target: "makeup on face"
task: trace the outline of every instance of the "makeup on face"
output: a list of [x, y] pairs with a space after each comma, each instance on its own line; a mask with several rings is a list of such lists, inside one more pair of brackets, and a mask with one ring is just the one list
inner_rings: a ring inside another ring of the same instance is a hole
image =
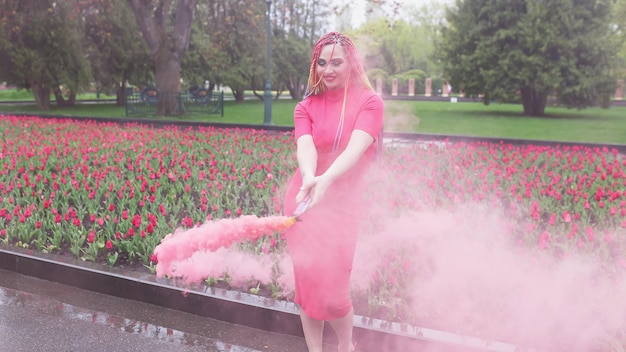
[[318, 75], [322, 80], [327, 89], [332, 90], [344, 87], [348, 76], [349, 68], [345, 50], [341, 45], [331, 44], [323, 47], [318, 60], [317, 61], [317, 71]]

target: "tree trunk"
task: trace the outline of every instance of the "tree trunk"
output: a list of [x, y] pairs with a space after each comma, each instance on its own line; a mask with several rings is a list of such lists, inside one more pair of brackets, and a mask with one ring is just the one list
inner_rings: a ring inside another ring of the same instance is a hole
[[[191, 33], [191, 28], [197, 0], [158, 1], [156, 7], [148, 6], [146, 1], [140, 0], [128, 0], [133, 10], [134, 16], [145, 41], [150, 49], [151, 55], [155, 65], [155, 82], [162, 95], [158, 110], [161, 115], [175, 115], [181, 113], [182, 104], [178, 99], [180, 91], [180, 68], [183, 56], [188, 47]], [[176, 14], [174, 18], [170, 18], [172, 14]], [[175, 4], [175, 11], [171, 10]]]
[[53, 90], [54, 96], [55, 94], [56, 102], [57, 106], [62, 107], [71, 107], [75, 106], [76, 94], [75, 92], [71, 91], [70, 91], [68, 95], [68, 99], [66, 100], [64, 95], [63, 92], [60, 87], [56, 86]]
[[291, 98], [297, 101], [298, 101], [302, 100], [303, 96], [303, 88], [302, 90], [303, 85], [300, 77], [293, 77], [288, 80], [287, 88], [290, 94]]
[[120, 107], [125, 106], [127, 92], [126, 91], [126, 87], [125, 83], [122, 83], [117, 85], [116, 104], [116, 106]]
[[35, 81], [30, 81], [29, 84], [39, 110], [50, 110], [50, 95], [51, 91], [49, 87], [42, 83]]
[[521, 89], [522, 100], [524, 111], [524, 115], [529, 116], [535, 116], [539, 117], [545, 115], [545, 110], [547, 99], [548, 94], [545, 92], [539, 91], [532, 87], [528, 86]]
[[245, 99], [245, 90], [243, 89], [239, 89], [233, 88], [232, 91], [236, 102], [239, 103], [243, 102]]
[[170, 57], [171, 56], [160, 55], [155, 61], [155, 79], [156, 87], [161, 91], [161, 98], [158, 109], [159, 115], [170, 116], [178, 115], [184, 113], [182, 104], [179, 100], [180, 94], [180, 69], [181, 61]]

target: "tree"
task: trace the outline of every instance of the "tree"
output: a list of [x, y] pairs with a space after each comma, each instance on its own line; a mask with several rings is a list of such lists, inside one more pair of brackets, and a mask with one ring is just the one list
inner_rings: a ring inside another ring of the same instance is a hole
[[[256, 0], [241, 0], [235, 1], [209, 0], [197, 9], [207, 21], [201, 24], [202, 38], [203, 55], [190, 54], [186, 62], [201, 66], [209, 65], [207, 71], [210, 80], [229, 86], [232, 90], [236, 101], [243, 101], [245, 90], [263, 91], [265, 79], [267, 7], [267, 3]], [[270, 13], [271, 23], [272, 66], [271, 73], [272, 89], [278, 92], [277, 98], [286, 88], [294, 99], [301, 100], [303, 83], [308, 76], [308, 63], [312, 45], [325, 29], [324, 15], [330, 15], [325, 6], [329, 1], [297, 0], [272, 0]], [[259, 98], [263, 100], [263, 95], [256, 93]]]
[[596, 105], [614, 91], [615, 79], [611, 75], [611, 69], [615, 58], [614, 27], [611, 21], [612, 0], [457, 0], [455, 7], [448, 8], [447, 23], [441, 30], [442, 37], [438, 47], [438, 54], [442, 62], [444, 74], [452, 85], [472, 97], [481, 96], [485, 105], [495, 100], [507, 102], [521, 98], [525, 115], [543, 116], [548, 96], [554, 95], [560, 103], [570, 108], [583, 108]]
[[309, 72], [309, 68], [311, 53], [311, 48], [307, 40], [300, 37], [294, 33], [289, 34], [279, 28], [274, 28], [275, 35], [272, 39], [274, 44], [272, 53], [274, 62], [279, 63], [272, 71], [276, 88], [281, 89], [286, 88], [293, 100], [301, 100], [304, 94]]
[[618, 63], [615, 72], [617, 78], [622, 79], [626, 79], [626, 0], [617, 0], [615, 6], [615, 11], [613, 12], [616, 25], [616, 30], [619, 39], [618, 42], [619, 51], [618, 56]]
[[410, 70], [421, 70], [432, 76], [437, 76], [441, 73], [438, 65], [432, 58], [435, 40], [438, 35], [437, 29], [441, 22], [440, 18], [445, 9], [442, 5], [432, 4], [418, 8], [407, 4], [398, 8], [405, 14], [402, 18], [395, 20], [391, 18], [378, 18], [370, 20], [357, 29], [348, 32], [356, 41], [365, 60], [366, 66], [383, 69], [390, 75], [401, 75]]
[[197, 0], [128, 0], [139, 28], [148, 47], [154, 64], [156, 85], [164, 94], [159, 106], [159, 113], [166, 115], [177, 114], [178, 110], [175, 94], [166, 93], [178, 93], [180, 89], [180, 72], [183, 56], [189, 45], [191, 33], [191, 28]]
[[266, 3], [255, 0], [241, 0], [235, 1], [209, 0], [199, 8], [205, 21], [201, 25], [201, 30], [204, 36], [199, 47], [205, 51], [191, 60], [208, 66], [208, 79], [214, 82], [227, 85], [232, 91], [236, 101], [240, 102], [244, 100], [244, 94], [246, 89], [254, 88], [255, 76], [260, 83], [264, 74], [265, 62], [265, 15]]
[[2, 33], [6, 34], [0, 44], [0, 78], [10, 84], [15, 85], [19, 88], [32, 90], [38, 109], [47, 110], [50, 106], [50, 95], [54, 92], [58, 105], [73, 105], [77, 91], [89, 84], [89, 65], [83, 53], [83, 30], [76, 1], [66, 1], [60, 2], [44, 0], [8, 0], [0, 3]]
[[137, 27], [133, 14], [125, 0], [90, 0], [82, 2], [83, 9], [82, 14], [85, 24], [85, 34], [88, 47], [86, 54], [92, 68], [92, 78], [98, 86], [109, 90], [114, 88], [117, 93], [117, 105], [123, 107], [126, 87], [126, 82], [145, 83], [154, 80], [154, 70], [146, 43], [143, 40]]
[[[203, 21], [194, 21], [192, 28], [192, 34], [188, 50], [185, 52], [181, 66], [181, 76], [183, 84], [186, 89], [203, 86], [205, 81], [209, 80], [212, 87], [217, 83], [211, 72], [211, 63], [205, 54], [209, 50], [211, 41], [210, 34], [203, 31], [202, 25]], [[207, 18], [205, 13], [201, 12], [202, 7], [198, 7], [197, 14], [197, 18]]]
[[330, 24], [328, 20], [332, 14], [331, 2], [327, 0], [274, 0], [272, 14], [271, 12], [273, 33], [272, 40], [273, 47], [272, 51], [273, 73], [273, 86], [280, 90], [287, 89], [292, 99], [301, 100], [305, 91], [306, 80], [308, 80], [311, 51], [314, 44], [327, 30]]

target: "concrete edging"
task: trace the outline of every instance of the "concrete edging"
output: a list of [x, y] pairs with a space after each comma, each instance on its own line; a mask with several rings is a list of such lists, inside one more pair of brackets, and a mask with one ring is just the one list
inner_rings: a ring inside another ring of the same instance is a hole
[[[0, 250], [0, 269], [91, 291], [127, 299], [134, 300], [270, 332], [302, 337], [302, 333], [297, 308], [293, 303], [241, 292], [211, 287], [186, 288], [169, 279], [161, 279], [151, 274], [117, 268], [112, 268], [63, 256], [42, 253], [3, 246]], [[430, 351], [488, 351], [509, 352], [518, 351], [517, 346], [501, 342], [486, 340], [443, 331], [413, 326], [362, 316], [355, 316], [354, 335], [361, 345], [372, 351], [393, 351], [426, 349]], [[332, 341], [335, 337], [327, 331], [328, 338]]]

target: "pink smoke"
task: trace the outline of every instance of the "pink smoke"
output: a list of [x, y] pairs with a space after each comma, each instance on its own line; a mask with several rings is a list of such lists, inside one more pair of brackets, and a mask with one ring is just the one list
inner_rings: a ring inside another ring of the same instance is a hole
[[269, 272], [267, 268], [272, 266], [272, 261], [267, 257], [259, 256], [255, 258], [248, 254], [225, 250], [234, 244], [257, 239], [264, 235], [270, 235], [283, 230], [293, 224], [295, 219], [283, 216], [258, 217], [253, 215], [249, 215], [231, 219], [209, 220], [200, 226], [188, 229], [180, 229], [164, 237], [160, 244], [155, 248], [154, 253], [157, 258], [156, 273], [158, 277], [181, 278], [188, 283], [197, 283], [208, 277], [220, 277], [226, 272], [234, 283], [241, 283], [256, 278], [262, 282], [269, 282]]
[[[364, 226], [357, 247], [352, 276], [354, 296], [367, 296], [372, 309], [391, 314], [390, 320], [398, 319], [424, 328], [437, 329], [462, 335], [509, 343], [542, 351], [583, 351], [608, 350], [611, 343], [621, 347], [621, 341], [616, 341], [623, 330], [626, 313], [626, 279], [619, 269], [609, 270], [606, 264], [589, 255], [570, 253], [562, 258], [557, 259], [539, 246], [520, 246], [514, 236], [510, 214], [490, 198], [481, 201], [446, 204], [433, 209], [423, 202], [432, 190], [422, 184], [406, 185], [411, 176], [391, 173], [377, 177], [377, 182], [385, 182], [385, 196], [368, 200], [370, 208], [363, 221]], [[278, 285], [285, 296], [293, 290], [293, 283], [290, 258], [286, 252], [271, 253], [264, 255], [249, 253], [231, 244], [248, 236], [238, 231], [231, 232], [239, 235], [226, 238], [218, 233], [199, 239], [208, 229], [202, 227], [169, 236], [158, 250], [157, 274], [183, 277], [192, 282], [208, 277], [229, 276], [233, 283], [259, 282], [264, 285]], [[404, 198], [414, 203], [409, 206], [399, 204], [388, 188], [399, 188]], [[356, 313], [360, 315], [376, 314], [360, 305]], [[194, 234], [199, 238], [197, 242], [181, 234]], [[212, 222], [208, 226], [225, 227]], [[553, 232], [553, 238], [565, 237]]]
[[[380, 282], [381, 268], [387, 268], [386, 289], [395, 290], [394, 284], [407, 272], [411, 274], [410, 280], [403, 279], [408, 284], [402, 291], [394, 291], [394, 297], [406, 297], [409, 314], [415, 325], [452, 332], [459, 334], [515, 344], [544, 351], [592, 351], [602, 343], [610, 343], [616, 333], [624, 327], [626, 287], [623, 275], [609, 276], [601, 263], [580, 255], [557, 260], [540, 253], [528, 253], [508, 240], [508, 226], [505, 215], [498, 209], [479, 204], [468, 204], [444, 210], [422, 210], [388, 217], [381, 230], [362, 235], [357, 250], [352, 278], [356, 290], [368, 289], [374, 279]], [[394, 262], [397, 268], [389, 268], [390, 262]]]

